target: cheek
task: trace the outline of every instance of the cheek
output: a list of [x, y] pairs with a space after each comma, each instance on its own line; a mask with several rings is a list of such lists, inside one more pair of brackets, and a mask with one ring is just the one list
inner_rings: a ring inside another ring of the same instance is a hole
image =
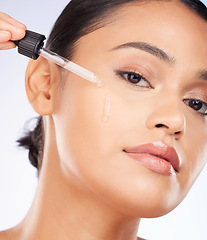
[[123, 138], [124, 134], [131, 124], [128, 120], [127, 114], [125, 114], [124, 109], [123, 100], [113, 94], [103, 87], [102, 89], [90, 84], [84, 84], [74, 83], [77, 80], [73, 79], [73, 83], [68, 84], [67, 85], [61, 97], [61, 104], [59, 108], [59, 112], [54, 116], [55, 122], [58, 146], [60, 150], [60, 154], [64, 153], [63, 159], [67, 159], [77, 165], [76, 168], [80, 168], [85, 165], [92, 164], [97, 164], [108, 158], [115, 153], [120, 151], [123, 146]]
[[186, 132], [181, 141], [180, 148], [181, 157], [182, 161], [181, 166], [181, 171], [180, 178], [181, 186], [186, 193], [187, 193], [197, 178], [204, 167], [206, 163], [207, 159], [207, 124], [205, 119], [202, 119], [197, 117], [193, 117], [192, 116], [187, 119]]
[[71, 168], [76, 171], [76, 174], [82, 175], [87, 174], [87, 171], [90, 165], [96, 166], [108, 158], [117, 147], [117, 139], [116, 122], [111, 121], [111, 98], [108, 93], [108, 91], [103, 88], [98, 88], [97, 86], [90, 84], [85, 84], [77, 79], [73, 79], [71, 83], [67, 83], [64, 91], [61, 97], [61, 104], [58, 113], [54, 116], [56, 129], [58, 149], [61, 156], [61, 160]]

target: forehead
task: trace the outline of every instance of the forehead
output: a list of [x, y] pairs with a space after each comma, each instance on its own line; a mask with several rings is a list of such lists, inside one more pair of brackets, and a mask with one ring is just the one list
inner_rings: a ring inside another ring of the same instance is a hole
[[164, 49], [171, 54], [178, 56], [183, 53], [186, 57], [192, 57], [192, 53], [196, 59], [198, 57], [203, 60], [207, 58], [207, 22], [186, 6], [176, 1], [153, 1], [149, 3], [141, 4], [134, 3], [129, 5], [125, 5], [112, 13], [111, 17], [111, 21], [103, 27], [81, 38], [79, 42], [79, 50], [86, 50], [91, 56], [91, 53], [97, 51], [101, 52], [106, 51], [118, 45], [128, 42], [132, 42], [136, 41], [147, 42]]

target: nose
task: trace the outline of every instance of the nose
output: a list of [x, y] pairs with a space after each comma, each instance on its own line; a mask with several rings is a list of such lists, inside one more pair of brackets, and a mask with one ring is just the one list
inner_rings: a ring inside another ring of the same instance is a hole
[[166, 132], [166, 134], [174, 136], [176, 140], [177, 139], [179, 138], [184, 134], [186, 127], [186, 119], [183, 110], [183, 103], [184, 102], [173, 99], [168, 98], [166, 100], [166, 98], [155, 102], [155, 104], [152, 108], [146, 122], [147, 128], [152, 130], [155, 129], [160, 130]]

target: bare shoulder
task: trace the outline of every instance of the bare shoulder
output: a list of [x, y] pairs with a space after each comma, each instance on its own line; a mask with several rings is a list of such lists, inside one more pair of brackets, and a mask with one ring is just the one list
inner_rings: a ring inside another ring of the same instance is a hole
[[[139, 238], [138, 236], [137, 240], [145, 240], [147, 239]], [[0, 238], [0, 240], [1, 240], [1, 239]]]
[[7, 240], [8, 239], [8, 235], [7, 231], [3, 231], [1, 232], [0, 233], [0, 240]]
[[17, 239], [15, 233], [14, 235], [15, 231], [13, 229], [10, 229], [0, 232], [0, 240], [13, 240]]

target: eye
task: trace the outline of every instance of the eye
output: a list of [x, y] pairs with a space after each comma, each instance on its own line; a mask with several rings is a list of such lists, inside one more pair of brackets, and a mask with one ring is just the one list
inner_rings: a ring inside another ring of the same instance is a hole
[[121, 77], [125, 80], [131, 84], [135, 86], [150, 88], [152, 88], [151, 85], [141, 74], [133, 72], [119, 71], [117, 71], [116, 74]]
[[201, 113], [203, 115], [207, 115], [207, 103], [204, 102], [199, 100], [191, 99], [186, 99], [182, 101], [191, 108], [199, 113]]

